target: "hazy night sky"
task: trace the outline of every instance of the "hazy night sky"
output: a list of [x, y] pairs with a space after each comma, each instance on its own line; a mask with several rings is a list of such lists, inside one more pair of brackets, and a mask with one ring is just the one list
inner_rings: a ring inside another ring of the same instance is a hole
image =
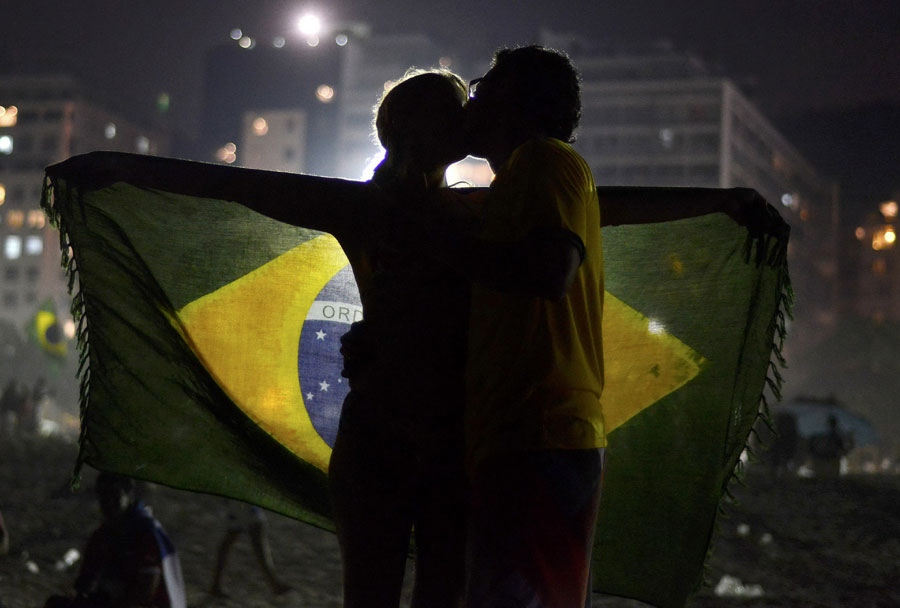
[[449, 50], [464, 52], [463, 62], [489, 57], [493, 47], [533, 42], [540, 27], [595, 36], [611, 47], [644, 48], [663, 38], [671, 41], [675, 49], [692, 51], [721, 73], [732, 78], [823, 173], [840, 179], [848, 198], [887, 196], [900, 189], [900, 3], [896, 0], [702, 0], [680, 3], [666, 0], [521, 2], [503, 4], [469, 0], [441, 3], [418, 0], [339, 0], [334, 2], [207, 0], [15, 0], [0, 0], [0, 72], [72, 72], [134, 114], [149, 113], [159, 91], [171, 94], [173, 123], [190, 134], [197, 131], [204, 51], [227, 40], [229, 29], [238, 27], [251, 36], [291, 35], [295, 19], [309, 9], [330, 20], [367, 22], [375, 32], [425, 32]]

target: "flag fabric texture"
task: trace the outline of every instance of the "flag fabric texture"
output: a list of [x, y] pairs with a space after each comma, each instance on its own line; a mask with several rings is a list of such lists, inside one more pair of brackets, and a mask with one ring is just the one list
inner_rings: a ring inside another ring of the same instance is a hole
[[[81, 358], [82, 430], [78, 463], [186, 489], [241, 499], [324, 528], [333, 529], [326, 486], [328, 461], [347, 384], [341, 376], [340, 337], [362, 313], [353, 274], [336, 239], [329, 234], [284, 224], [259, 214], [225, 196], [210, 175], [290, 180], [294, 196], [334, 197], [330, 214], [348, 213], [342, 201], [365, 193], [363, 184], [113, 153], [97, 153], [48, 167], [43, 207], [60, 231], [63, 262], [69, 273]], [[786, 260], [787, 230], [752, 234], [722, 213], [673, 222], [603, 229], [607, 289], [603, 326], [606, 383], [602, 400], [610, 438], [594, 561], [594, 591], [630, 597], [661, 606], [679, 606], [699, 584], [719, 509], [755, 421], [766, 411], [764, 389], [778, 397], [780, 346], [791, 299]], [[117, 171], [123, 156], [137, 170]]]

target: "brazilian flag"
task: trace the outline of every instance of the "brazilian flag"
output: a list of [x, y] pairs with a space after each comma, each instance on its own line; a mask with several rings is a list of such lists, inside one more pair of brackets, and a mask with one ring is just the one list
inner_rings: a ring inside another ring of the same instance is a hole
[[[79, 463], [177, 487], [241, 499], [324, 528], [332, 528], [326, 484], [329, 457], [347, 387], [340, 374], [339, 338], [362, 313], [353, 275], [337, 240], [327, 233], [280, 223], [244, 207], [240, 183], [305, 202], [319, 227], [330, 214], [337, 220], [366, 207], [353, 204], [369, 195], [361, 183], [112, 153], [91, 153], [48, 168], [43, 206], [60, 230], [63, 260], [77, 286], [72, 298], [82, 359], [82, 434]], [[606, 383], [602, 399], [610, 440], [594, 560], [595, 590], [665, 606], [681, 606], [699, 583], [720, 506], [753, 426], [765, 405], [764, 387], [778, 397], [780, 346], [791, 298], [786, 263], [787, 228], [753, 233], [719, 213], [689, 220], [603, 229], [607, 287], [603, 324]], [[647, 189], [647, 196], [665, 197], [671, 190]], [[614, 189], [599, 189], [601, 203]]]
[[48, 355], [55, 358], [64, 358], [67, 352], [66, 338], [56, 313], [56, 306], [52, 299], [48, 298], [42, 304], [30, 321], [26, 328], [29, 337]]

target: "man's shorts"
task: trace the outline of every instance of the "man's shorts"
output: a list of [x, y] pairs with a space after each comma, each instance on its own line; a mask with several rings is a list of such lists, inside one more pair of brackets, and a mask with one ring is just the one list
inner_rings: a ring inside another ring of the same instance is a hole
[[604, 448], [585, 450], [546, 450], [495, 458], [481, 466], [472, 481], [467, 546], [467, 608], [516, 606], [534, 608], [570, 608], [590, 605], [590, 564], [601, 489]]

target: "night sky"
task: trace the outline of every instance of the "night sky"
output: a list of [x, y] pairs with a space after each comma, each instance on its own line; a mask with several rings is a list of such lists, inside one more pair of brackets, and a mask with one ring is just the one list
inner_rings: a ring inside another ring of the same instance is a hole
[[311, 9], [331, 21], [369, 22], [375, 32], [426, 32], [445, 48], [465, 53], [463, 64], [489, 57], [493, 47], [533, 42], [540, 27], [595, 36], [605, 47], [640, 49], [666, 38], [676, 50], [693, 51], [717, 71], [734, 79], [742, 89], [823, 174], [840, 180], [847, 205], [876, 201], [900, 193], [900, 4], [897, 0], [699, 0], [688, 2], [641, 0], [490, 3], [479, 0], [459, 0], [444, 3], [415, 0], [338, 0], [333, 2], [208, 0], [0, 0], [0, 72], [71, 72], [133, 114], [150, 114], [159, 91], [171, 94], [171, 122], [190, 134], [198, 129], [204, 51], [228, 40], [228, 32], [236, 26], [251, 36], [293, 35], [293, 24], [301, 13]]

